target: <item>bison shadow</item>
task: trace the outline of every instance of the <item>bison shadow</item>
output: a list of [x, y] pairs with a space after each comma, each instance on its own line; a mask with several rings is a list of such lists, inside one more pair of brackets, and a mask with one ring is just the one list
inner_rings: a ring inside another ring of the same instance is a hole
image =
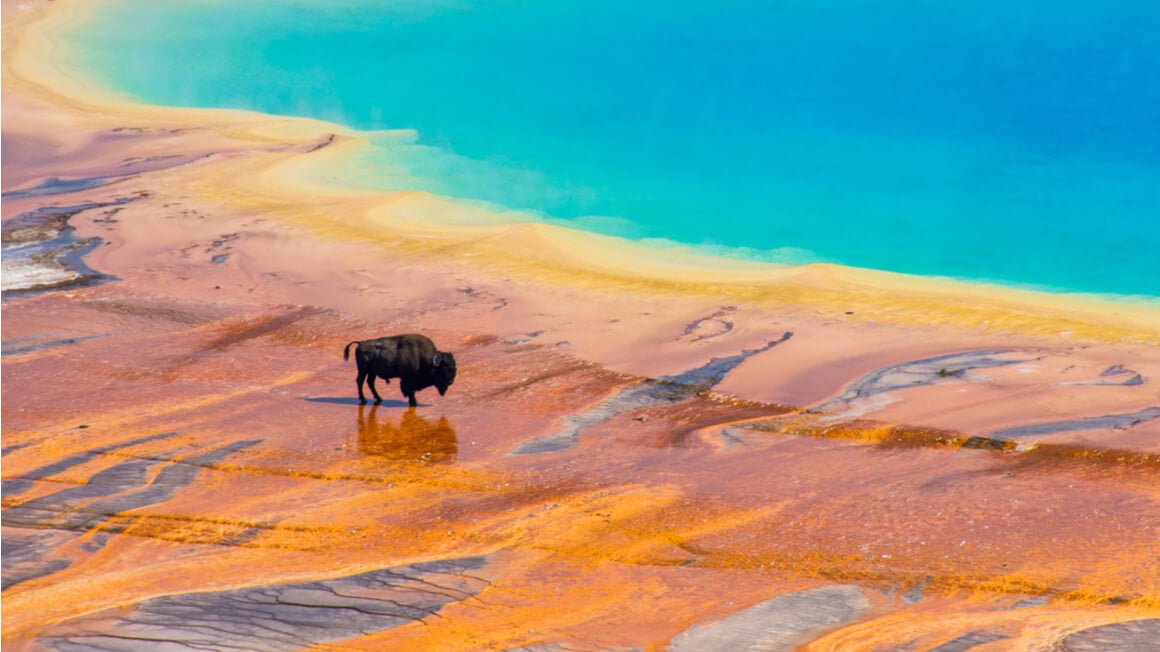
[[357, 447], [359, 454], [401, 462], [417, 462], [427, 464], [443, 462], [453, 462], [457, 457], [458, 441], [455, 431], [446, 417], [440, 417], [437, 421], [423, 418], [412, 408], [405, 411], [398, 420], [391, 418], [380, 420], [377, 413], [380, 406], [374, 405], [368, 408], [360, 404], [358, 416], [358, 436]]
[[[314, 403], [320, 403], [340, 405], [344, 405], [361, 406], [360, 402], [358, 398], [336, 397], [304, 397], [303, 400]], [[382, 407], [389, 408], [409, 408], [408, 401], [396, 400], [384, 400], [381, 404]], [[420, 407], [429, 407], [431, 404], [420, 404]]]

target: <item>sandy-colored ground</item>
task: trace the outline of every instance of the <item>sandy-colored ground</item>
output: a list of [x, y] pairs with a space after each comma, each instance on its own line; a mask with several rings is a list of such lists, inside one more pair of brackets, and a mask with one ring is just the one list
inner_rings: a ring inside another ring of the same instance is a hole
[[[83, 260], [104, 278], [36, 292], [6, 292], [3, 307], [4, 646], [19, 649], [153, 649], [194, 639], [210, 649], [639, 649], [1129, 649], [1160, 637], [1160, 311], [1152, 304], [1110, 303], [823, 266], [784, 268], [703, 257], [527, 223], [420, 193], [358, 194], [326, 187], [318, 180], [360, 144], [360, 135], [326, 123], [231, 112], [164, 109], [115, 102], [61, 70], [52, 28], [87, 11], [85, 1], [4, 1], [3, 176], [5, 232], [40, 209], [66, 213], [77, 238], [99, 238]], [[348, 341], [411, 331], [427, 333], [459, 360], [459, 379], [444, 398], [426, 389], [417, 410], [406, 410], [392, 381], [380, 406], [356, 404], [354, 365], [340, 356]], [[5, 286], [22, 279], [5, 251]]]

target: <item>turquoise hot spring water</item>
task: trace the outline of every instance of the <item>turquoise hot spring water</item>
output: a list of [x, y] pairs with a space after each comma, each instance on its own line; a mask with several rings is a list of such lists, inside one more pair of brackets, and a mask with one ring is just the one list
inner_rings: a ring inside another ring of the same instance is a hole
[[[357, 187], [418, 189], [522, 212], [534, 219], [655, 243], [693, 245], [717, 254], [793, 264], [820, 261], [913, 274], [1147, 301], [1160, 297], [1160, 3], [1149, 0], [979, 2], [964, 0], [721, 0], [711, 3], [606, 0], [194, 1], [101, 0], [92, 18], [69, 34], [79, 72], [139, 101], [162, 105], [233, 108], [324, 119], [369, 132], [377, 146], [364, 151], [344, 182]], [[410, 130], [411, 138], [381, 130]]]

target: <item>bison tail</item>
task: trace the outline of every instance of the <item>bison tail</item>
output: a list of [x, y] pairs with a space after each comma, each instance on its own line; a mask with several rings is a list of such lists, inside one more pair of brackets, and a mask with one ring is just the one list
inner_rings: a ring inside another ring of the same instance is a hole
[[353, 341], [348, 343], [344, 349], [343, 356], [344, 360], [349, 360], [349, 355], [350, 349], [352, 345], [357, 345], [358, 343], [357, 341]]

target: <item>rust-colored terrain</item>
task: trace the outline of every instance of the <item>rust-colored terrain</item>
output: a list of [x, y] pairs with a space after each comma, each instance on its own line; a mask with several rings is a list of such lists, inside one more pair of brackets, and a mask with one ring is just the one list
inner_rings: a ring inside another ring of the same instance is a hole
[[[1152, 308], [965, 287], [925, 288], [919, 282], [822, 267], [783, 270], [657, 262], [632, 246], [532, 225], [431, 226], [414, 216], [454, 208], [416, 194], [357, 195], [293, 185], [286, 173], [357, 143], [325, 125], [257, 116], [103, 104], [59, 90], [30, 59], [46, 27], [79, 4], [4, 2], [3, 644], [13, 650], [509, 650], [1160, 650], [1160, 322]], [[410, 410], [392, 380], [380, 405], [358, 405], [353, 364], [340, 355], [348, 341], [402, 332], [424, 332], [458, 359], [459, 378], [444, 398], [430, 388]]]

